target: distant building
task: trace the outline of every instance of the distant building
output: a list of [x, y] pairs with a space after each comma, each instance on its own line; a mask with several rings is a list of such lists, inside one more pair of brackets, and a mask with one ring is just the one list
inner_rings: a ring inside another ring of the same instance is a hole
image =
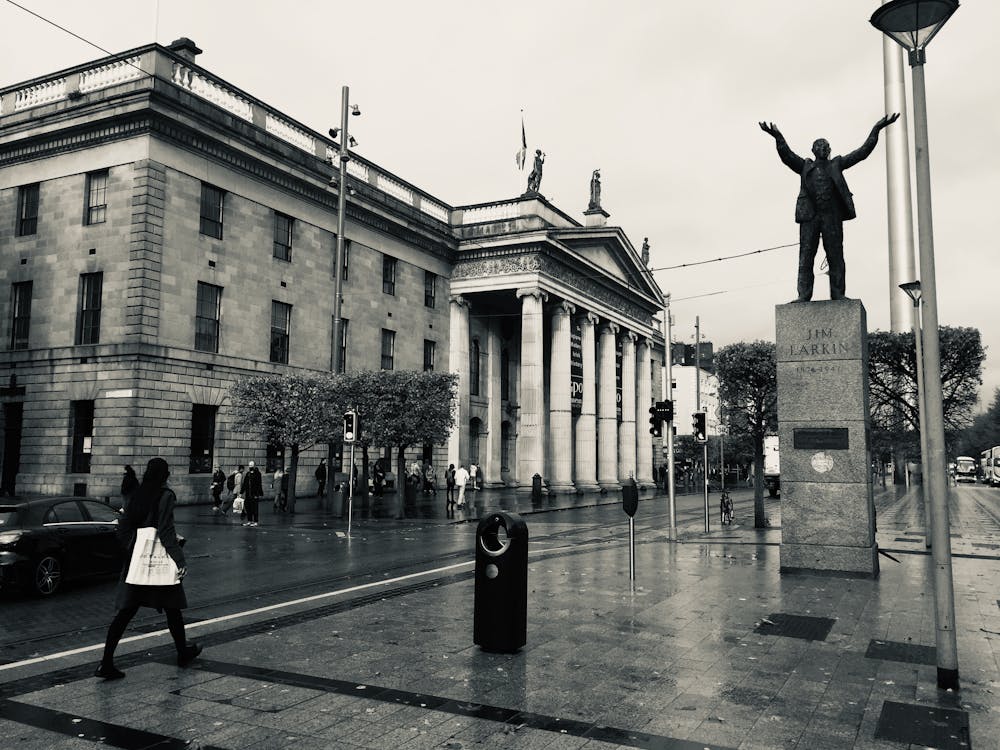
[[[228, 389], [237, 377], [253, 374], [330, 371], [334, 347], [341, 347], [347, 370], [450, 370], [461, 376], [456, 429], [446, 444], [415, 449], [441, 472], [448, 463], [479, 463], [487, 484], [529, 488], [536, 472], [552, 491], [617, 487], [630, 476], [649, 484], [659, 445], [636, 420], [659, 394], [664, 344], [656, 321], [663, 297], [622, 228], [606, 225], [607, 212], [589, 213], [581, 224], [538, 194], [468, 206], [452, 206], [364, 158], [350, 157], [344, 267], [334, 268], [337, 192], [334, 142], [196, 65], [199, 48], [183, 38], [167, 47], [152, 44], [0, 90], [0, 284], [0, 314], [8, 339], [0, 357], [3, 432], [1, 489], [7, 493], [117, 494], [123, 463], [141, 469], [153, 454], [168, 459], [182, 501], [206, 500], [213, 463], [229, 469], [252, 458], [270, 470], [283, 461], [285, 448], [233, 431]], [[314, 464], [342, 446], [317, 446], [302, 456], [299, 490], [310, 488]], [[334, 273], [343, 276], [344, 339], [332, 341]]]
[[673, 365], [673, 391], [676, 433], [679, 436], [691, 436], [693, 432], [691, 415], [697, 410], [696, 389], [696, 377], [700, 372], [700, 393], [702, 410], [707, 411], [706, 420], [707, 433], [711, 436], [720, 434], [719, 405], [720, 407], [718, 377], [714, 374], [694, 367]]

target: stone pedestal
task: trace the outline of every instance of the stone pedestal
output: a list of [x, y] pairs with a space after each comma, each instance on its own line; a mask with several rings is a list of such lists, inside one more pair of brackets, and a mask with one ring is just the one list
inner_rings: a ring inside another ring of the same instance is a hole
[[866, 313], [859, 299], [779, 305], [776, 309], [776, 344], [782, 528], [780, 560], [781, 572], [819, 572], [862, 577], [878, 577], [879, 569], [872, 488], [869, 431], [868, 360]]

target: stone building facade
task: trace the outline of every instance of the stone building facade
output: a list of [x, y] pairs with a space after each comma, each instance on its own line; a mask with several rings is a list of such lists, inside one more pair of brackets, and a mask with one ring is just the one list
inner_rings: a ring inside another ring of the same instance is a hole
[[[0, 90], [0, 286], [0, 314], [8, 339], [0, 354], [3, 432], [3, 492], [116, 495], [123, 463], [141, 468], [152, 454], [168, 459], [181, 498], [205, 500], [212, 464], [279, 463], [283, 450], [234, 431], [228, 388], [245, 375], [330, 371], [334, 345], [342, 345], [346, 370], [440, 369], [460, 374], [457, 426], [447, 444], [423, 448], [440, 472], [447, 463], [479, 463], [487, 484], [529, 488], [536, 473], [551, 491], [616, 487], [630, 476], [648, 484], [659, 448], [648, 436], [645, 408], [660, 392], [662, 344], [657, 317], [663, 298], [622, 229], [605, 225], [607, 214], [589, 212], [583, 225], [536, 194], [474, 206], [451, 206], [376, 165], [351, 154], [343, 268], [335, 269], [337, 181], [332, 165], [338, 145], [196, 65], [197, 47], [187, 39], [168, 46], [150, 45]], [[344, 341], [332, 341], [333, 290], [336, 272], [343, 274]], [[303, 454], [301, 467], [313, 467], [329, 448], [317, 445]], [[301, 470], [298, 490], [313, 488], [312, 470]]]

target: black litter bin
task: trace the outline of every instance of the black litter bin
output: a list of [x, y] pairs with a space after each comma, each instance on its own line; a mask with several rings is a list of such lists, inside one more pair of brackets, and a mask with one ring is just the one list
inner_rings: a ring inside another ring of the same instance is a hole
[[474, 618], [474, 643], [487, 651], [512, 653], [526, 644], [528, 534], [526, 523], [515, 513], [495, 512], [483, 518], [478, 525], [476, 536]]
[[537, 473], [532, 476], [531, 500], [540, 502], [542, 494], [542, 477]]

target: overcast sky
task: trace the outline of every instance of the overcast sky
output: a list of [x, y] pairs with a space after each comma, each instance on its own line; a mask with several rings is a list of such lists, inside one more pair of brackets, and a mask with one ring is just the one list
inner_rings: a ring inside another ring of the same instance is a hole
[[[541, 192], [559, 207], [582, 221], [592, 169], [602, 169], [602, 204], [638, 248], [648, 236], [655, 269], [788, 244], [797, 245], [736, 260], [654, 273], [662, 289], [674, 296], [675, 340], [693, 340], [695, 319], [717, 347], [740, 340], [774, 340], [774, 306], [794, 298], [798, 234], [793, 215], [799, 180], [777, 158], [772, 139], [758, 129], [758, 120], [774, 121], [797, 153], [807, 156], [813, 139], [826, 136], [835, 154], [857, 149], [883, 111], [882, 36], [867, 22], [879, 0], [592, 1], [475, 3], [455, 0], [325, 2], [240, 0], [91, 0], [86, 3], [45, 0], [17, 1], [111, 52], [188, 36], [203, 49], [200, 65], [321, 133], [339, 122], [341, 85], [348, 85], [364, 116], [350, 120], [358, 153], [453, 206], [502, 199], [523, 193], [527, 174], [514, 168], [523, 111], [529, 149], [547, 152]], [[978, 327], [988, 348], [982, 396], [988, 405], [1000, 383], [1000, 264], [997, 258], [1000, 181], [996, 144], [1000, 128], [1000, 78], [995, 71], [1000, 1], [966, 0], [928, 49], [926, 70], [940, 323]], [[872, 157], [846, 173], [859, 216], [844, 225], [848, 296], [863, 299], [871, 329], [890, 329], [884, 137]], [[2, 86], [104, 56], [100, 51], [0, 0]], [[827, 276], [818, 276], [815, 299], [829, 298]]]

